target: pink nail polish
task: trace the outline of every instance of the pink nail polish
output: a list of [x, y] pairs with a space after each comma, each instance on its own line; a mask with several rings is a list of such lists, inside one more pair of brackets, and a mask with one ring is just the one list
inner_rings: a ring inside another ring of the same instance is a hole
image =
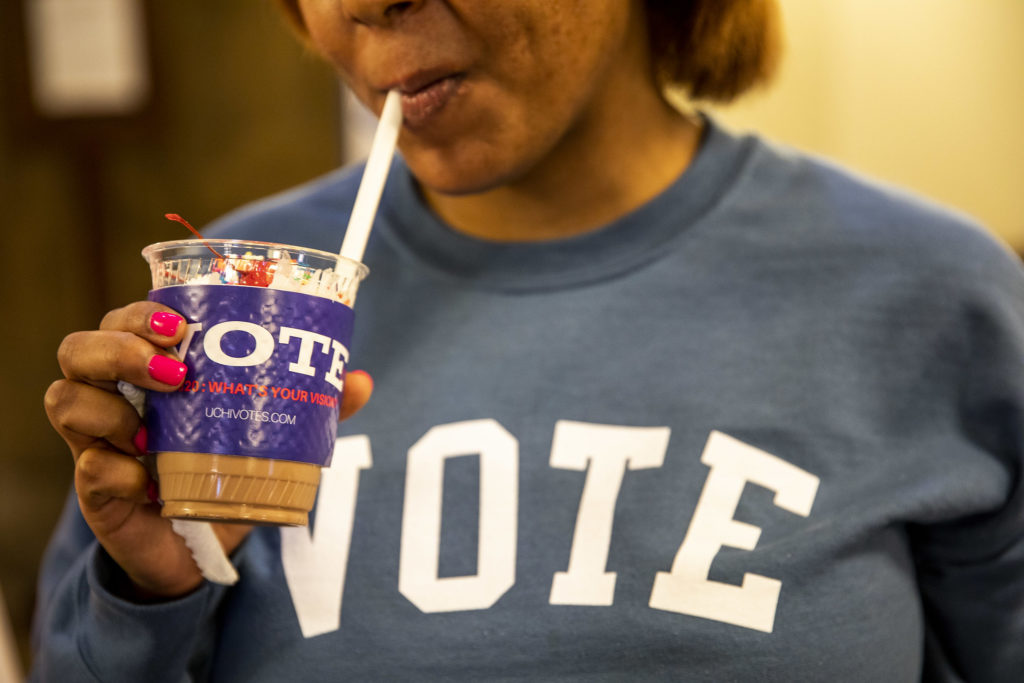
[[147, 497], [151, 503], [159, 503], [159, 496], [157, 483], [154, 480], [150, 479], [147, 485]]
[[140, 453], [147, 453], [148, 431], [143, 424], [132, 439], [133, 444]]
[[171, 386], [175, 386], [181, 383], [187, 373], [187, 368], [184, 364], [162, 355], [154, 355], [151, 359], [148, 365], [148, 374], [155, 380]]
[[155, 313], [151, 316], [149, 324], [152, 330], [158, 334], [169, 337], [174, 336], [183, 320], [180, 316], [170, 313], [161, 311]]

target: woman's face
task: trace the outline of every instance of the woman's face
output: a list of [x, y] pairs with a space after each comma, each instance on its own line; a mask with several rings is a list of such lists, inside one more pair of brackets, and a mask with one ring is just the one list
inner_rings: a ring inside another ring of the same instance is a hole
[[312, 43], [333, 64], [358, 97], [378, 114], [388, 90], [397, 88], [403, 92], [404, 127], [398, 145], [418, 180], [434, 191], [452, 194], [476, 192], [515, 182], [544, 164], [585, 144], [600, 144], [602, 124], [616, 108], [629, 107], [623, 96], [639, 81], [649, 81], [646, 40], [640, 0], [415, 0], [407, 3], [376, 0], [299, 0]]

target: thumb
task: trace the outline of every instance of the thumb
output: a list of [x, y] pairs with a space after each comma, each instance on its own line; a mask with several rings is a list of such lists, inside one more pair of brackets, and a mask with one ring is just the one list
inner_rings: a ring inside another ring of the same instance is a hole
[[354, 370], [346, 373], [344, 386], [339, 415], [339, 421], [347, 419], [360, 410], [368, 401], [373, 391], [374, 382], [371, 376], [363, 370]]

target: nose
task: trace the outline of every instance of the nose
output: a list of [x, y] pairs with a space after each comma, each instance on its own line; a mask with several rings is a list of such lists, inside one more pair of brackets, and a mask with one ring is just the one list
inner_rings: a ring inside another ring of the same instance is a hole
[[427, 0], [396, 1], [392, 0], [348, 0], [342, 4], [352, 20], [359, 24], [376, 27], [386, 26], [390, 25], [404, 16], [413, 12]]

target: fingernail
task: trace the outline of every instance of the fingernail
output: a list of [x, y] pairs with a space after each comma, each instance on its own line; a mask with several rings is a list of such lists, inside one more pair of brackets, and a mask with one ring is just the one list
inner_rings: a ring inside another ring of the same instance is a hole
[[132, 439], [133, 444], [140, 453], [147, 453], [148, 432], [144, 424], [142, 425]]
[[185, 376], [188, 368], [184, 364], [162, 355], [154, 355], [151, 359], [148, 365], [148, 374], [155, 380], [173, 386], [179, 385]]
[[147, 497], [151, 503], [159, 503], [159, 495], [157, 483], [154, 480], [150, 479], [147, 485]]
[[151, 316], [149, 324], [153, 331], [163, 336], [171, 337], [175, 335], [183, 319], [179, 316], [168, 312], [156, 312]]
[[372, 391], [374, 384], [372, 376], [367, 372], [363, 370], [353, 370], [349, 372], [348, 371], [347, 375], [360, 375], [366, 378], [370, 383], [370, 387]]

